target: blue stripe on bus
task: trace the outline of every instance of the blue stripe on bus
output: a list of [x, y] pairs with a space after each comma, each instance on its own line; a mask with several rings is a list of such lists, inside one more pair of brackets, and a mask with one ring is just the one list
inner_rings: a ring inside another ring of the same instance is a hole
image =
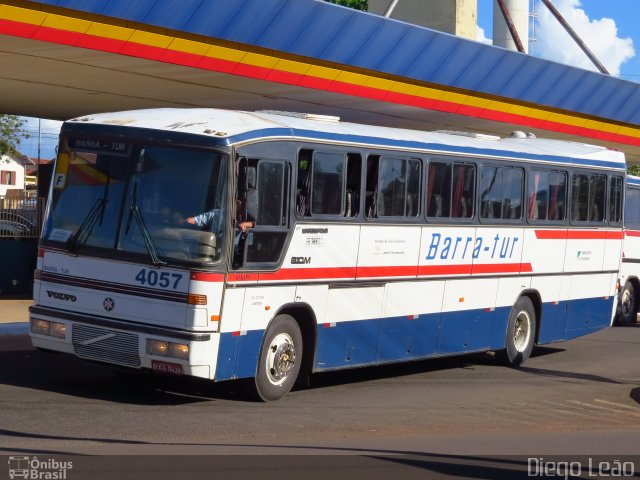
[[[504, 349], [506, 341], [506, 330], [511, 307], [500, 307], [493, 310], [481, 309], [421, 315], [411, 317], [403, 316], [380, 319], [340, 322], [332, 326], [320, 324], [317, 328], [317, 348], [315, 362], [315, 371], [320, 371], [467, 353], [476, 351]], [[611, 298], [593, 298], [543, 304], [538, 344], [567, 340], [591, 333], [609, 326], [613, 307]], [[215, 380], [253, 377], [256, 373], [259, 354], [264, 331], [256, 329], [238, 337], [228, 332], [221, 334]]]
[[628, 185], [639, 186], [640, 186], [640, 178], [636, 178], [627, 176], [627, 178], [626, 180]]
[[351, 135], [310, 130], [282, 128], [267, 128], [231, 136], [226, 139], [231, 144], [270, 137], [294, 137], [328, 141], [365, 144], [373, 146], [395, 147], [407, 149], [426, 150], [442, 153], [453, 153], [488, 156], [496, 156], [514, 159], [532, 160], [550, 163], [560, 163], [573, 165], [603, 167], [613, 169], [626, 170], [625, 162], [599, 160], [538, 154], [496, 149], [488, 149], [422, 142], [416, 141], [400, 140], [369, 136]]
[[264, 334], [264, 330], [251, 330], [242, 335], [238, 335], [231, 333], [221, 333], [220, 339], [215, 377], [216, 381], [228, 380], [238, 378], [247, 378], [255, 376], [262, 339]]

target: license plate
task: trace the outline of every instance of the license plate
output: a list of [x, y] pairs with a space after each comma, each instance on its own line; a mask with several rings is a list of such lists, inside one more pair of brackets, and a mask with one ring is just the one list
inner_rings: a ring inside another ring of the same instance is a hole
[[168, 374], [178, 375], [182, 375], [182, 365], [167, 362], [152, 360], [152, 369], [155, 371]]

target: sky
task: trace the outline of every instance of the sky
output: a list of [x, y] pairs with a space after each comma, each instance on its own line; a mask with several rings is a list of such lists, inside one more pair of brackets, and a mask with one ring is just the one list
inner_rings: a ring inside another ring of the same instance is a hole
[[[640, 0], [552, 0], [553, 4], [597, 58], [607, 69], [613, 75], [626, 80], [640, 82], [640, 30], [637, 25], [640, 18]], [[531, 53], [536, 56], [586, 69], [598, 70], [540, 0], [530, 0], [530, 4], [535, 3], [535, 10], [537, 17], [535, 40]], [[493, 9], [494, 0], [478, 0], [478, 12], [479, 40], [490, 39], [492, 35]]]
[[[638, 25], [640, 18], [640, 0], [552, 0], [553, 5], [558, 9], [599, 60], [613, 75], [629, 81], [640, 82], [640, 29]], [[537, 16], [536, 35], [532, 53], [543, 58], [587, 69], [597, 70], [540, 0], [528, 0], [534, 4]], [[31, 158], [37, 158], [39, 148], [41, 158], [46, 159], [54, 158], [61, 121], [41, 120], [25, 117], [26, 122], [25, 129], [31, 136], [23, 140], [19, 147], [20, 151]], [[493, 11], [494, 0], [478, 0], [478, 12], [479, 40], [489, 42], [492, 35]]]

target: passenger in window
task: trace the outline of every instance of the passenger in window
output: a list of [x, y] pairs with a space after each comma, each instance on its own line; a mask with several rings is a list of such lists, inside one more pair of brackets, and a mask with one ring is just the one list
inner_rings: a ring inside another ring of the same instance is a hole
[[[219, 209], [215, 209], [195, 216], [184, 219], [186, 223], [200, 227], [204, 227], [213, 226], [212, 231], [220, 231], [220, 227], [223, 220], [223, 212]], [[242, 207], [243, 203], [239, 200], [236, 200], [236, 226], [241, 232], [246, 233], [247, 229], [253, 228], [255, 226], [255, 222], [250, 215], [246, 215]]]

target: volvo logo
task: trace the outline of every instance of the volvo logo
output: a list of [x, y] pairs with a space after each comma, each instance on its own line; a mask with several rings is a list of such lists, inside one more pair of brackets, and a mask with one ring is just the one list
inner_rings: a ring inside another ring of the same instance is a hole
[[103, 306], [106, 311], [112, 311], [115, 307], [115, 302], [112, 298], [108, 297], [103, 301]]
[[47, 294], [49, 298], [54, 298], [58, 300], [68, 301], [72, 302], [76, 302], [77, 298], [76, 296], [69, 294], [68, 294], [52, 291], [47, 290]]

